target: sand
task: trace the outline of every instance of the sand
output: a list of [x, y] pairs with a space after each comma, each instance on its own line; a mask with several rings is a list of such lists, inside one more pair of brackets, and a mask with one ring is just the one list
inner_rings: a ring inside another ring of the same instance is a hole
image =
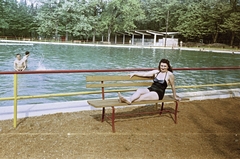
[[[240, 108], [240, 98], [229, 98], [227, 99], [219, 99], [198, 101], [182, 102], [180, 103], [178, 119], [178, 124], [174, 124], [173, 120], [169, 114], [155, 115], [145, 115], [134, 117], [125, 117], [117, 120], [116, 125], [116, 133], [112, 133], [110, 124], [107, 122], [100, 123], [101, 111], [96, 110], [71, 113], [64, 113], [19, 119], [19, 123], [17, 128], [12, 128], [13, 120], [0, 121], [0, 158], [8, 159], [29, 158], [44, 158], [48, 159], [57, 158], [114, 158], [148, 158], [169, 158], [186, 159], [184, 158], [201, 159], [209, 158], [226, 159], [240, 158]], [[118, 108], [117, 113], [123, 112], [128, 113], [139, 111], [148, 111], [156, 108], [153, 106], [148, 106], [140, 107]], [[171, 108], [175, 105], [171, 103], [166, 105], [167, 108]]]

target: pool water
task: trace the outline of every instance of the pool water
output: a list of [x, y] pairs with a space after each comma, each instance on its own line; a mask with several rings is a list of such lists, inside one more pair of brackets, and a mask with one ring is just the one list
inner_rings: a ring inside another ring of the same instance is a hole
[[[157, 68], [160, 59], [165, 58], [169, 59], [173, 68], [196, 67], [214, 67], [235, 66], [239, 66], [240, 62], [240, 55], [238, 54], [215, 53], [211, 52], [178, 50], [169, 50], [149, 48], [124, 48], [92, 46], [62, 45], [36, 44], [31, 45], [0, 45], [0, 71], [13, 71], [13, 62], [15, 59], [15, 54], [20, 53], [23, 55], [25, 51], [30, 51], [30, 55], [28, 61], [28, 70], [61, 70], [84, 69], [110, 69], [143, 68]], [[119, 74], [119, 73], [104, 73], [52, 74], [43, 74], [21, 75], [18, 76], [18, 95], [34, 95], [43, 94], [62, 93], [88, 91], [85, 85], [85, 79], [86, 75], [107, 74]], [[240, 70], [219, 70], [215, 71], [174, 71], [176, 85], [198, 85], [203, 84], [226, 83], [240, 82]], [[56, 97], [52, 98], [19, 100], [18, 104], [44, 103], [82, 100], [92, 98], [99, 98], [101, 95], [81, 95], [83, 96]], [[9, 97], [13, 96], [13, 75], [0, 75], [0, 97]], [[223, 89], [220, 87], [207, 87], [202, 88], [177, 89], [177, 92], [195, 91], [202, 90]], [[13, 104], [13, 101], [0, 101], [0, 106], [8, 106]], [[117, 96], [116, 94], [110, 94], [106, 97], [112, 97]], [[235, 88], [240, 86], [229, 86], [223, 88]], [[128, 74], [128, 72], [122, 72], [121, 74]]]

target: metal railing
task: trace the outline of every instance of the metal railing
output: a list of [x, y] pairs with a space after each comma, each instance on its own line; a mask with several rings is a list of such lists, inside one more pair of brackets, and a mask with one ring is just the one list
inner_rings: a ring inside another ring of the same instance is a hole
[[[10, 71], [0, 72], [0, 76], [1, 75], [13, 74], [14, 78], [13, 87], [14, 87], [13, 92], [13, 97], [6, 97], [0, 98], [0, 101], [7, 100], [13, 100], [14, 102], [14, 116], [13, 125], [15, 129], [17, 126], [17, 104], [18, 100], [22, 99], [41, 98], [57, 97], [70, 96], [82, 95], [93, 94], [97, 94], [101, 93], [101, 91], [97, 91], [79, 92], [68, 93], [48, 94], [35, 95], [27, 96], [18, 96], [18, 89], [17, 91], [18, 85], [18, 74], [46, 74], [67, 73], [87, 73], [108, 72], [121, 72], [142, 71], [149, 71], [154, 69], [156, 68], [144, 68], [140, 69], [115, 69], [107, 70], [109, 69], [93, 70], [54, 70], [34, 71], [26, 71], [22, 72]], [[240, 66], [235, 66], [237, 67], [221, 67], [201, 68], [175, 68], [174, 71], [185, 71], [210, 70], [235, 70], [240, 69]], [[199, 87], [218, 86], [229, 86], [240, 85], [240, 81], [236, 83], [215, 84], [196, 85], [186, 86], [176, 86], [176, 88], [195, 88]], [[128, 89], [126, 90], [121, 90], [124, 91], [132, 91], [136, 89]], [[114, 90], [109, 90], [105, 92], [107, 93], [114, 92]]]

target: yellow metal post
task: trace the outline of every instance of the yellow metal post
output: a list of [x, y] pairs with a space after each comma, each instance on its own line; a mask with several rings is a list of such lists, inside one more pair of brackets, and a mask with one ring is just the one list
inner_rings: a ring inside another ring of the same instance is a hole
[[14, 128], [18, 127], [17, 126], [17, 85], [18, 81], [17, 83], [18, 79], [18, 75], [16, 74], [14, 74]]

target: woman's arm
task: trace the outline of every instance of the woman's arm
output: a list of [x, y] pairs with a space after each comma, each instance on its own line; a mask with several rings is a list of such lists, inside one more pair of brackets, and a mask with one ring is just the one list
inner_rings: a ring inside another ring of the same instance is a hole
[[132, 78], [134, 76], [147, 77], [151, 77], [155, 74], [159, 72], [159, 70], [151, 70], [153, 71], [143, 72], [137, 72], [130, 74], [130, 78]]
[[23, 68], [22, 72], [23, 71], [26, 69], [26, 63], [24, 61], [22, 64]]
[[174, 75], [172, 74], [169, 75], [170, 78], [169, 79], [172, 90], [173, 96], [173, 98], [177, 100], [181, 100], [181, 98], [177, 97], [176, 92], [174, 80]]

